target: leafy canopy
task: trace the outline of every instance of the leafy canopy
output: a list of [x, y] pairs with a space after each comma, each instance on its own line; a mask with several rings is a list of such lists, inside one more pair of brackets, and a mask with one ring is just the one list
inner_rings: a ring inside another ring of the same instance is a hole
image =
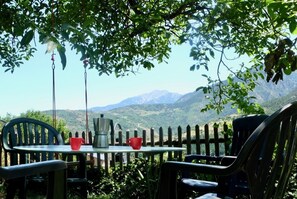
[[[70, 45], [71, 49], [76, 51], [90, 68], [96, 68], [99, 74], [108, 74], [115, 73], [117, 76], [136, 71], [140, 66], [149, 69], [154, 67], [154, 61], [162, 62], [169, 58], [171, 46], [187, 42], [193, 45], [190, 56], [198, 62], [189, 69], [195, 70], [201, 67], [209, 69], [209, 60], [216, 58], [220, 58], [217, 67], [217, 78], [213, 79], [205, 75], [209, 82], [209, 86], [201, 88], [210, 100], [204, 111], [214, 108], [218, 112], [222, 111], [225, 105], [230, 103], [240, 111], [247, 113], [252, 112], [263, 112], [262, 108], [254, 102], [253, 96], [248, 95], [256, 86], [256, 79], [266, 77], [267, 81], [277, 82], [283, 79], [284, 74], [288, 75], [297, 68], [296, 45], [297, 23], [297, 5], [295, 1], [251, 0], [247, 1], [237, 0], [232, 1], [222, 0], [144, 0], [115, 0], [111, 1], [83, 0], [74, 2], [69, 0], [33, 0], [1, 0], [0, 5], [0, 64], [11, 72], [34, 55], [36, 42], [48, 45], [48, 53], [55, 49], [59, 52], [63, 68], [67, 66], [66, 45]], [[247, 56], [251, 62], [235, 65], [232, 61], [233, 57], [228, 57], [228, 51], [233, 51], [237, 59]], [[230, 72], [227, 82], [223, 82], [220, 77], [220, 72], [226, 69]]]

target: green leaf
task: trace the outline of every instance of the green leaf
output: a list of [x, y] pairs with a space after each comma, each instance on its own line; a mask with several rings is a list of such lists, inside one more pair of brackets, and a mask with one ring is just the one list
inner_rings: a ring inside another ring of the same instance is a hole
[[69, 33], [68, 35], [67, 31], [63, 30], [61, 32], [62, 37], [67, 40], [69, 39]]
[[63, 70], [65, 69], [67, 61], [66, 56], [65, 54], [66, 50], [63, 46], [59, 45], [58, 45], [57, 49], [59, 53], [61, 60], [61, 62]]
[[215, 55], [214, 56], [214, 51], [212, 49], [208, 49], [210, 54], [213, 59]]
[[144, 61], [143, 63], [143, 67], [147, 69], [150, 69], [154, 67], [154, 66], [151, 62], [147, 61]]
[[196, 93], [197, 92], [204, 89], [206, 87], [201, 87], [203, 86], [199, 87], [196, 89]]
[[233, 79], [229, 76], [228, 75], [227, 80], [228, 84], [232, 84], [233, 83]]
[[21, 45], [22, 46], [26, 46], [30, 44], [28, 43], [30, 43], [34, 36], [34, 32], [35, 31], [31, 30], [27, 32], [23, 37], [20, 43]]
[[285, 67], [284, 72], [286, 75], [290, 75], [292, 72], [291, 68], [286, 68]]
[[268, 5], [275, 2], [273, 1], [275, 0], [266, 0], [266, 4]]
[[297, 22], [295, 20], [291, 20], [289, 26], [289, 28], [291, 33], [296, 35], [297, 33]]
[[137, 169], [139, 175], [141, 179], [144, 179], [144, 177], [140, 170]]

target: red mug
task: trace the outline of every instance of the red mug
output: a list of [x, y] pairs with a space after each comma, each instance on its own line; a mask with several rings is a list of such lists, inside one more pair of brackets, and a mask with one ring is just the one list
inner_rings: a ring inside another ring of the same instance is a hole
[[142, 138], [134, 137], [133, 138], [129, 138], [127, 141], [127, 142], [129, 145], [130, 146], [135, 150], [137, 150], [141, 148], [142, 142]]
[[81, 144], [85, 143], [84, 142], [84, 139], [83, 138], [73, 137], [74, 138], [70, 138], [70, 143], [72, 151], [73, 150], [79, 150], [81, 146]]

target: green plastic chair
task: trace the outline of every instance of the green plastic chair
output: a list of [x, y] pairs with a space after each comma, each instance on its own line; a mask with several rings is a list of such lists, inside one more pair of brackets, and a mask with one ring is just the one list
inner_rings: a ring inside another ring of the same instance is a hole
[[[48, 124], [44, 122], [35, 119], [29, 118], [16, 118], [11, 120], [5, 124], [2, 130], [2, 145], [5, 151], [10, 157], [10, 165], [15, 165], [28, 163], [33, 162], [37, 162], [56, 159], [56, 154], [52, 153], [42, 153], [38, 152], [34, 153], [21, 153], [12, 148], [15, 146], [34, 145], [63, 145], [64, 143], [63, 139], [61, 135], [55, 128]], [[85, 154], [76, 154], [79, 161], [78, 169], [75, 176], [67, 176], [67, 183], [71, 186], [77, 188], [81, 188], [76, 192], [83, 198], [87, 198], [87, 190], [86, 165]], [[37, 178], [33, 178], [34, 181], [42, 181], [42, 177]], [[72, 164], [70, 161], [69, 163], [71, 166]]]
[[[295, 159], [297, 144], [297, 134], [296, 130], [297, 120], [297, 101], [285, 106], [264, 120], [255, 130], [247, 140], [239, 152], [237, 157], [233, 157], [232, 163], [226, 166], [218, 165], [199, 164], [169, 161], [162, 164], [160, 176], [159, 199], [177, 199], [177, 178], [179, 172], [183, 172], [204, 173], [216, 176], [223, 176], [228, 177], [241, 172], [245, 173], [247, 177], [247, 181], [250, 193], [250, 198], [255, 199], [276, 199], [283, 198]], [[201, 199], [212, 198], [219, 198], [230, 197], [228, 188], [225, 193], [209, 193], [201, 196]]]
[[[179, 198], [186, 198], [186, 195], [192, 191], [198, 192], [201, 195], [210, 192], [225, 192], [226, 189], [228, 189], [233, 193], [232, 195], [240, 194], [245, 195], [250, 194], [247, 186], [246, 177], [244, 174], [240, 173], [231, 177], [228, 179], [224, 178], [222, 179], [220, 178], [216, 181], [209, 181], [190, 178], [188, 173], [182, 175], [180, 182]], [[263, 114], [261, 115], [249, 115], [234, 119], [232, 122], [233, 129], [232, 142], [231, 148], [229, 156], [237, 156], [241, 148], [252, 133], [268, 116]], [[191, 162], [195, 161], [197, 162], [202, 161], [213, 162], [217, 164], [223, 165], [227, 165], [233, 163], [228, 161], [230, 160], [224, 156], [211, 156], [196, 154], [186, 155], [185, 160], [187, 162]], [[222, 182], [223, 186], [219, 184]]]

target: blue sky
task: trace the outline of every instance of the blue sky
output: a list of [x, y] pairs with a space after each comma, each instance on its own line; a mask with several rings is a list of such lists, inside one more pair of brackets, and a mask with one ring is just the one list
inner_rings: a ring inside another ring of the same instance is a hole
[[[156, 64], [155, 68], [149, 71], [141, 68], [137, 75], [131, 74], [128, 76], [117, 78], [112, 74], [108, 76], [106, 75], [99, 76], [97, 71], [93, 69], [88, 70], [88, 107], [101, 106], [117, 103], [127, 98], [157, 90], [166, 90], [183, 94], [194, 91], [198, 87], [206, 84], [205, 78], [201, 77], [201, 74], [207, 72], [203, 69], [196, 71], [190, 71], [189, 68], [195, 62], [189, 57], [190, 45], [174, 46], [168, 63]], [[29, 110], [48, 110], [52, 109], [52, 83], [51, 54], [45, 54], [46, 45], [37, 45], [38, 50], [32, 59], [24, 63], [20, 68], [16, 68], [14, 73], [4, 72], [4, 68], [1, 68], [0, 74], [1, 82], [1, 93], [0, 116], [4, 116], [7, 114], [18, 115]], [[67, 66], [63, 71], [57, 54], [55, 63], [56, 67], [56, 105], [57, 109], [67, 109], [76, 110], [85, 108], [84, 87], [84, 70], [83, 63], [79, 60], [80, 56], [67, 49]], [[211, 73], [215, 73], [214, 67]]]

